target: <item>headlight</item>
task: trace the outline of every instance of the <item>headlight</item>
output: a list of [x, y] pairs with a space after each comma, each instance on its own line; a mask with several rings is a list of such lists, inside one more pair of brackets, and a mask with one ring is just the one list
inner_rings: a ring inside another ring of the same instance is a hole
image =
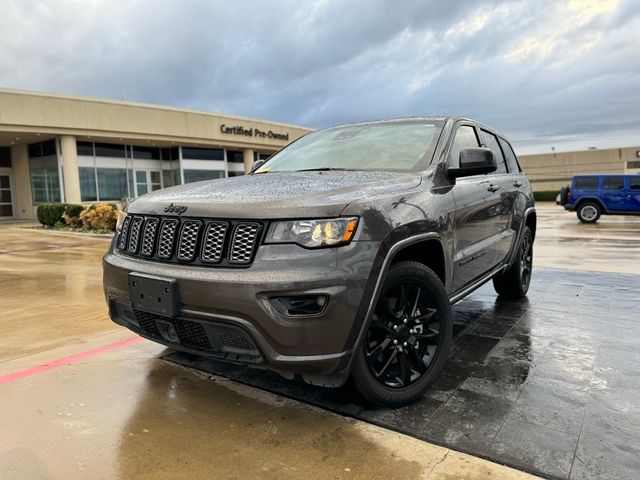
[[119, 232], [121, 231], [122, 225], [127, 215], [127, 213], [121, 210], [121, 211], [118, 212], [116, 227], [116, 231]]
[[306, 220], [284, 221], [272, 223], [268, 231], [266, 238], [265, 243], [294, 243], [309, 248], [328, 247], [348, 244], [354, 236], [358, 223], [358, 218], [336, 218], [338, 219], [320, 220]]

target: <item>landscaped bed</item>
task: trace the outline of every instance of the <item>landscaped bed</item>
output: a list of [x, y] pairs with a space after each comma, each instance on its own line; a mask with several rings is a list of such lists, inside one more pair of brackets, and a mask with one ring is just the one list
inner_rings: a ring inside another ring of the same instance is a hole
[[117, 206], [113, 204], [98, 204], [87, 206], [73, 204], [53, 203], [39, 205], [37, 209], [37, 217], [43, 228], [55, 231], [88, 234], [109, 235], [115, 231], [119, 211]]

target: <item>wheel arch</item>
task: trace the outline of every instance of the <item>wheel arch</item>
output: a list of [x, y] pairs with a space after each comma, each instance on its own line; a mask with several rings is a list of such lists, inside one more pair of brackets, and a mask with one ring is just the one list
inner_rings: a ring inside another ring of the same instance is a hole
[[575, 209], [578, 210], [581, 206], [582, 205], [587, 202], [592, 202], [598, 204], [601, 210], [601, 212], [605, 212], [607, 210], [606, 209], [603, 203], [600, 198], [596, 197], [588, 196], [590, 197], [580, 197], [576, 203], [576, 205]]
[[411, 260], [422, 264], [431, 269], [440, 279], [446, 288], [448, 278], [446, 266], [445, 251], [439, 238], [428, 238], [405, 245], [394, 252], [389, 265], [392, 265], [402, 261]]
[[537, 223], [537, 214], [535, 210], [529, 211], [525, 218], [525, 225], [531, 230], [533, 239], [535, 240], [536, 235]]

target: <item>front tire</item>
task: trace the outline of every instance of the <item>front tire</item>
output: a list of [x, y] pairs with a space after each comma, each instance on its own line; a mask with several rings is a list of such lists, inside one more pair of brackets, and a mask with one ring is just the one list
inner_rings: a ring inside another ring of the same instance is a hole
[[576, 213], [579, 220], [583, 223], [589, 224], [596, 223], [601, 215], [601, 210], [600, 206], [596, 203], [592, 202], [586, 202], [581, 204], [578, 208]]
[[421, 263], [410, 261], [403, 261], [391, 266], [386, 276], [372, 316], [356, 353], [352, 375], [353, 384], [361, 395], [372, 404], [385, 407], [398, 407], [415, 401], [421, 397], [442, 371], [450, 352], [452, 340], [452, 315], [448, 296], [442, 282], [434, 272]]
[[527, 293], [531, 282], [533, 254], [533, 236], [529, 227], [525, 226], [521, 242], [518, 249], [517, 257], [507, 271], [500, 275], [494, 277], [493, 282], [494, 288], [499, 296], [508, 299], [516, 299], [524, 297]]

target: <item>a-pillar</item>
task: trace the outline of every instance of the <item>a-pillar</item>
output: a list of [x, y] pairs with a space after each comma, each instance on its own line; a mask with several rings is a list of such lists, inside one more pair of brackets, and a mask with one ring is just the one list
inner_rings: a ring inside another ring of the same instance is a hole
[[14, 177], [14, 217], [17, 219], [34, 219], [34, 213], [31, 184], [29, 163], [28, 148], [27, 144], [19, 144], [11, 147], [11, 160]]
[[77, 159], [77, 148], [75, 136], [65, 135], [60, 137], [60, 143], [63, 166], [64, 190], [65, 194], [64, 197], [66, 203], [73, 203], [77, 204], [81, 203], [81, 198], [79, 174]]
[[254, 158], [254, 150], [252, 149], [244, 149], [243, 152], [243, 158], [244, 168], [245, 174], [248, 174], [251, 170], [253, 166]]

